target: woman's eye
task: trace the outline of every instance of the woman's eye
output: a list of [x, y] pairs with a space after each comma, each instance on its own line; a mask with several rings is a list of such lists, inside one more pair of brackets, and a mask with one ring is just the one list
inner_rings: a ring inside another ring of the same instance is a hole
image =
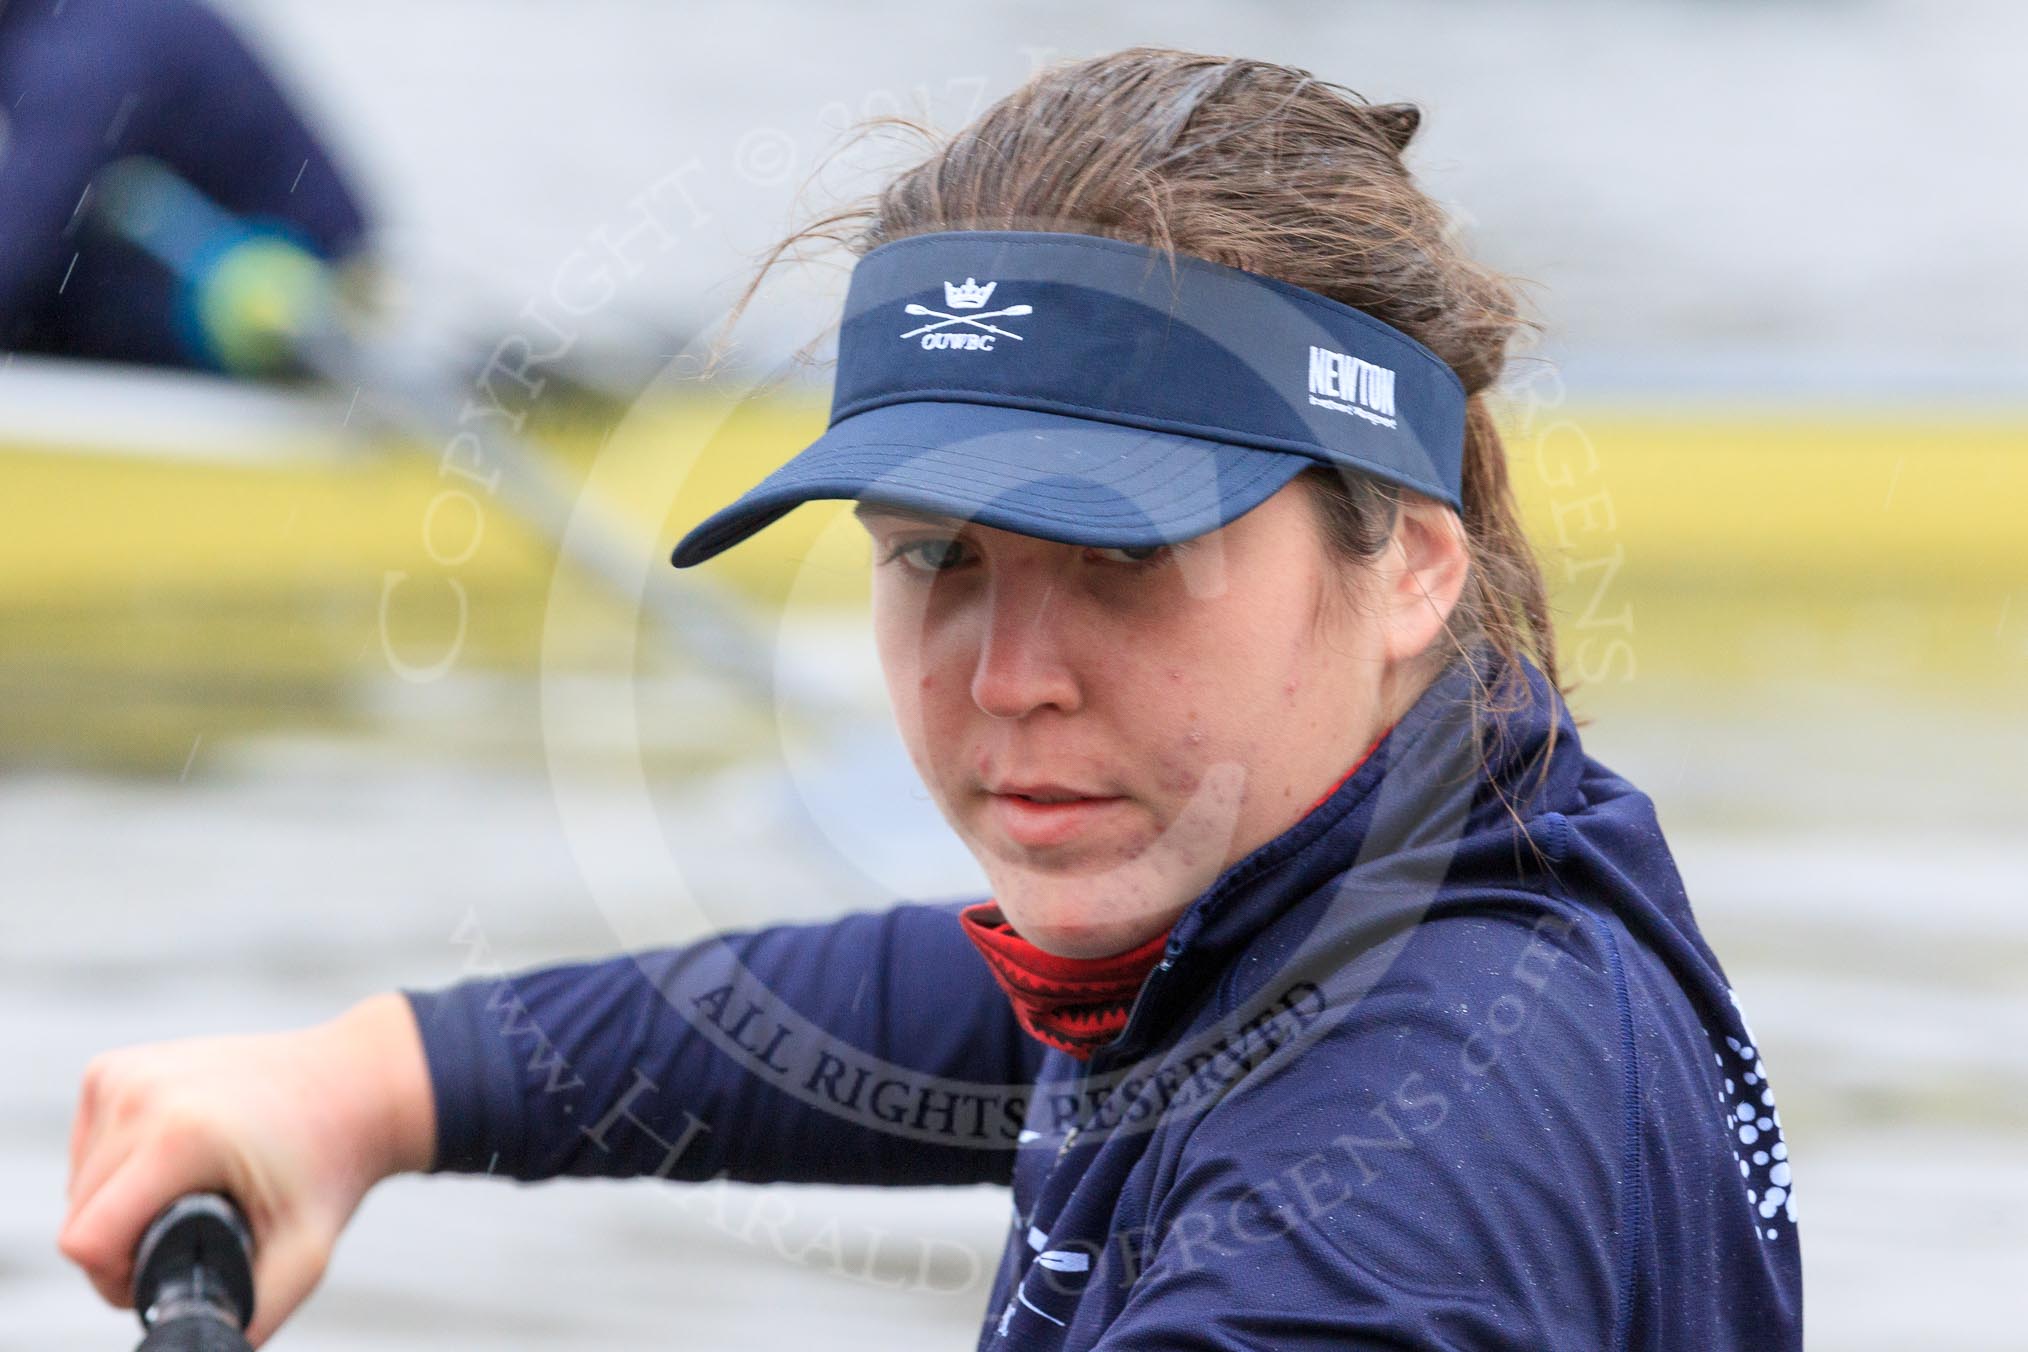
[[[922, 538], [897, 542], [888, 547], [882, 562], [900, 562], [911, 571], [926, 576], [947, 573], [971, 561], [966, 545], [960, 538]], [[1176, 550], [1176, 545], [1157, 544], [1148, 546], [1092, 548], [1088, 552], [1106, 562], [1131, 568], [1146, 567], [1158, 562]]]
[[1141, 564], [1151, 562], [1160, 556], [1169, 546], [1158, 544], [1156, 545], [1100, 548], [1096, 552], [1112, 561], [1129, 564]]
[[888, 561], [899, 559], [914, 571], [930, 574], [946, 571], [961, 556], [962, 546], [956, 539], [921, 539], [901, 542], [893, 546], [887, 557]]

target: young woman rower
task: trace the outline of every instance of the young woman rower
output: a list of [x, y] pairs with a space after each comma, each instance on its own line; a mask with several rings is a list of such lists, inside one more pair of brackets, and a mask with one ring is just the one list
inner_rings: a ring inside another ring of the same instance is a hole
[[219, 1186], [247, 1206], [260, 1247], [258, 1342], [305, 1297], [364, 1191], [399, 1170], [913, 1184], [1011, 1183], [1007, 1244], [980, 1328], [983, 1348], [1790, 1348], [1800, 1345], [1800, 1268], [1789, 1162], [1765, 1068], [1690, 910], [1648, 797], [1585, 753], [1563, 698], [1541, 574], [1518, 524], [1488, 399], [1519, 323], [1509, 287], [1466, 257], [1401, 160], [1419, 119], [1279, 65], [1139, 48], [1045, 71], [893, 180], [866, 207], [812, 227], [859, 255], [841, 323], [832, 419], [825, 435], [677, 545], [676, 564], [697, 565], [811, 499], [850, 499], [873, 544], [876, 641], [902, 737], [935, 802], [991, 882], [990, 898], [894, 908], [369, 1000], [317, 1030], [126, 1049], [93, 1063], [77, 1118], [65, 1251], [118, 1300], [134, 1236], [171, 1196]]

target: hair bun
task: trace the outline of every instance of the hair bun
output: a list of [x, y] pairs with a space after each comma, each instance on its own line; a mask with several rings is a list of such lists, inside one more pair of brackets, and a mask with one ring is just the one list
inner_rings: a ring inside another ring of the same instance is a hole
[[1421, 122], [1421, 110], [1413, 103], [1404, 102], [1382, 105], [1368, 105], [1366, 112], [1398, 154], [1405, 151]]

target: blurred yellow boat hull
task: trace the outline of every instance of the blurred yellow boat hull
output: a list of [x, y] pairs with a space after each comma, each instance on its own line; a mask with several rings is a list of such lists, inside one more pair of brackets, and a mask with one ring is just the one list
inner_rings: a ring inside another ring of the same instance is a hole
[[[1565, 677], [1610, 694], [1639, 684], [1834, 679], [2018, 692], [2028, 645], [2028, 414], [1742, 408], [1596, 407], [1505, 417], [1515, 487], [1554, 589]], [[368, 668], [429, 671], [455, 636], [461, 665], [527, 670], [544, 653], [597, 663], [628, 611], [557, 568], [553, 549], [516, 523], [453, 448], [374, 443], [326, 399], [203, 444], [142, 449], [134, 424], [92, 437], [89, 417], [0, 432], [0, 673], [11, 683], [115, 691], [135, 680], [323, 683]], [[558, 420], [541, 432], [602, 516], [637, 534], [645, 586], [694, 585], [660, 561], [677, 535], [755, 481], [823, 428], [821, 398], [782, 396], [735, 407], [700, 396], [635, 408], [614, 427]], [[698, 571], [761, 607], [864, 605], [867, 563], [864, 541], [836, 504], [812, 504]], [[126, 385], [107, 380], [100, 397], [117, 403]]]

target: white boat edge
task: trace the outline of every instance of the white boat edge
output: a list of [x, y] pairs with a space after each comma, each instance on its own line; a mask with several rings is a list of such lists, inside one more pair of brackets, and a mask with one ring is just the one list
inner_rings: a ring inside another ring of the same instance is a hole
[[340, 455], [364, 439], [366, 428], [351, 425], [349, 400], [325, 389], [264, 386], [212, 374], [11, 353], [0, 356], [0, 451], [136, 456], [213, 463], [267, 464], [299, 462], [306, 456]]

